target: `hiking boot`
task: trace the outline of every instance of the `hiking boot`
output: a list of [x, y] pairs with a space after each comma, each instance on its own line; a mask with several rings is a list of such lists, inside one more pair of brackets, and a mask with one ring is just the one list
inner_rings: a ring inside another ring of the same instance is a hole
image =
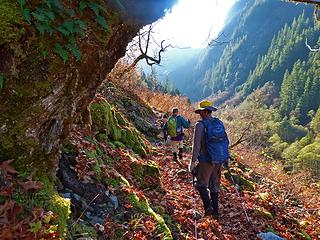
[[179, 150], [178, 155], [180, 160], [183, 159], [183, 148], [179, 148]]
[[213, 210], [211, 206], [210, 206], [206, 209], [205, 210], [205, 216], [212, 216], [213, 214]]
[[173, 160], [176, 161], [178, 160], [177, 155], [177, 153], [173, 153]]
[[217, 192], [210, 192], [211, 198], [212, 207], [213, 211], [212, 214], [215, 219], [218, 219], [219, 217], [219, 210], [218, 201], [219, 193]]
[[204, 208], [205, 212], [205, 216], [212, 215], [213, 213], [213, 209], [211, 205], [209, 195], [207, 189], [207, 187], [205, 186], [198, 186], [197, 189], [198, 190], [203, 203]]

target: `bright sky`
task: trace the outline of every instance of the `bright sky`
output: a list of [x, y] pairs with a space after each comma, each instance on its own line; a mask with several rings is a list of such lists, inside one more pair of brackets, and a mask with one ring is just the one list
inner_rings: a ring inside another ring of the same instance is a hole
[[181, 0], [173, 7], [172, 11], [166, 14], [164, 18], [157, 23], [154, 31], [161, 36], [155, 37], [160, 41], [163, 39], [170, 39], [170, 42], [181, 47], [191, 47], [196, 48], [201, 47], [205, 47], [208, 36], [210, 33], [210, 40], [217, 36], [223, 25], [227, 12], [236, 0]]

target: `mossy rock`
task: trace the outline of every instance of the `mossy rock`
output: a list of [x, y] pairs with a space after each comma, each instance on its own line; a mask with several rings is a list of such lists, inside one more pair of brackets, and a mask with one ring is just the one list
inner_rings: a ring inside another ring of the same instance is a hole
[[[238, 174], [232, 174], [233, 180], [234, 178], [235, 183], [242, 187], [246, 188], [251, 191], [255, 191], [255, 186], [254, 182], [250, 181], [251, 180], [246, 179], [240, 175]], [[231, 177], [229, 172], [225, 172], [224, 175], [227, 180], [232, 181]]]
[[140, 187], [144, 189], [147, 188], [153, 188], [162, 191], [162, 187], [161, 184], [159, 167], [154, 163], [142, 163], [138, 162], [134, 161], [136, 162], [132, 162], [130, 166], [133, 172], [134, 178], [139, 181]]
[[58, 216], [51, 224], [58, 226], [58, 230], [61, 239], [65, 239], [68, 231], [68, 227], [69, 217], [71, 212], [70, 207], [71, 203], [69, 199], [62, 198], [55, 189], [54, 182], [42, 173], [42, 175], [38, 177], [35, 177], [35, 180], [41, 182], [44, 186], [39, 190], [31, 193], [23, 191], [18, 188], [15, 188], [13, 194], [13, 200], [23, 207], [22, 212], [26, 213], [30, 212], [35, 208], [42, 208], [47, 211], [51, 211]]
[[179, 224], [175, 223], [173, 219], [171, 217], [167, 212], [165, 208], [159, 205], [154, 207], [153, 208], [156, 213], [161, 215], [164, 220], [166, 224], [169, 228], [173, 235], [177, 234], [177, 236], [181, 237], [183, 234], [179, 226]]
[[88, 225], [83, 223], [81, 223], [78, 221], [77, 220], [70, 228], [70, 234], [72, 238], [73, 239], [77, 239], [80, 237], [84, 237], [87, 239], [91, 238], [93, 239], [97, 239], [98, 237], [97, 233], [94, 227]]
[[125, 148], [126, 147], [123, 143], [119, 141], [115, 141], [114, 144], [116, 147]]
[[19, 7], [18, 1], [12, 0], [0, 0], [0, 23], [1, 21], [0, 28], [0, 45], [6, 44], [7, 43], [16, 42], [24, 35], [25, 31], [26, 30], [22, 27], [24, 20], [21, 14], [20, 5]]
[[255, 208], [254, 211], [255, 214], [258, 215], [263, 215], [265, 218], [273, 220], [271, 219], [274, 219], [273, 215], [269, 212], [266, 210], [262, 208]]
[[128, 125], [126, 120], [124, 118], [120, 112], [115, 112], [115, 116], [118, 122], [118, 124], [122, 125], [123, 126], [127, 126]]
[[144, 158], [147, 156], [146, 150], [140, 145], [137, 145], [133, 147], [133, 151], [139, 155]]
[[122, 139], [122, 134], [121, 129], [116, 126], [117, 125], [112, 125], [111, 128], [111, 134], [110, 136], [112, 140], [117, 141], [121, 141]]
[[161, 215], [157, 214], [151, 207], [147, 199], [139, 199], [139, 197], [134, 193], [128, 193], [127, 197], [134, 208], [152, 217], [156, 222], [157, 228], [157, 232], [161, 238], [163, 240], [173, 240], [173, 238], [170, 230], [166, 224], [166, 223]]
[[[93, 103], [90, 105], [90, 109], [91, 113], [93, 130], [99, 133], [97, 135], [103, 134], [110, 139], [113, 143], [113, 145], [124, 148], [124, 144], [127, 147], [132, 148], [133, 151], [138, 154], [142, 157], [146, 157], [146, 153], [144, 144], [142, 139], [137, 131], [133, 128], [128, 126], [124, 119], [122, 115], [113, 108], [108, 102], [104, 101], [105, 102]], [[119, 142], [116, 145], [115, 142]]]
[[101, 132], [105, 132], [108, 136], [110, 133], [110, 126], [114, 125], [113, 117], [110, 104], [107, 102], [102, 102], [98, 103], [94, 103], [90, 104], [90, 110], [92, 121], [92, 127], [94, 131]]

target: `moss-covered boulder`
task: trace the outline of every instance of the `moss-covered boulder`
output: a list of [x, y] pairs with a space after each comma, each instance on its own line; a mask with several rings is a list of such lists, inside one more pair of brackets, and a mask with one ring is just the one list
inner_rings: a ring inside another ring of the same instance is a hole
[[[118, 86], [117, 87], [111, 82], [107, 82], [102, 86], [100, 91], [102, 95], [106, 98], [108, 102], [114, 103], [122, 114], [126, 116], [139, 132], [143, 133], [148, 139], [153, 139], [157, 137], [161, 130], [156, 123], [157, 117], [155, 113], [151, 107], [145, 102], [140, 99], [140, 97], [129, 91], [127, 91]], [[117, 117], [118, 121], [121, 125], [122, 120]], [[118, 69], [114, 69], [114, 71]]]
[[110, 105], [106, 100], [101, 99], [90, 104], [90, 108], [92, 123], [92, 128], [98, 135], [105, 134], [109, 140], [113, 142], [114, 145], [122, 148], [125, 146], [132, 149], [135, 152], [144, 158], [146, 155], [144, 141], [137, 130], [131, 126], [128, 120], [126, 120], [122, 114], [116, 110], [116, 108]]
[[[155, 212], [155, 211], [150, 205], [148, 200], [142, 196], [138, 196], [132, 187], [129, 183], [124, 177], [119, 174], [118, 175], [119, 187], [121, 186], [124, 191], [122, 191], [122, 194], [126, 196], [125, 197], [132, 205], [135, 211], [141, 212], [150, 216], [154, 219], [157, 225], [157, 232], [159, 237], [163, 240], [172, 240], [173, 238], [171, 232], [166, 223], [163, 217], [159, 214]], [[153, 171], [155, 170], [150, 170]]]
[[137, 161], [133, 161], [130, 166], [133, 172], [133, 175], [135, 179], [139, 182], [140, 187], [144, 189], [147, 188], [156, 189], [161, 191], [162, 190], [162, 186], [161, 184], [159, 167], [153, 162], [143, 163]]
[[[247, 179], [240, 174], [232, 174], [233, 179], [235, 182], [237, 184], [242, 187], [247, 189], [251, 191], [255, 191], [255, 184], [251, 180]], [[225, 172], [224, 175], [227, 180], [232, 181], [231, 176], [229, 172]]]

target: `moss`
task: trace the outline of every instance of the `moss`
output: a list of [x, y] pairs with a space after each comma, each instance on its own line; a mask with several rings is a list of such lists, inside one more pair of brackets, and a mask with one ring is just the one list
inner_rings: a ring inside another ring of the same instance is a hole
[[30, 146], [37, 146], [39, 144], [38, 140], [32, 137], [28, 137], [26, 140], [26, 144]]
[[25, 32], [25, 28], [21, 27], [24, 21], [21, 14], [19, 4], [18, 6], [18, 1], [12, 0], [0, 0], [0, 23], [1, 21], [0, 28], [0, 45], [1, 45], [12, 42], [17, 42]]
[[69, 217], [71, 212], [70, 207], [71, 204], [69, 199], [66, 199], [60, 196], [57, 192], [54, 187], [54, 182], [50, 181], [48, 177], [44, 175], [40, 175], [37, 180], [43, 183], [43, 187], [39, 192], [35, 194], [35, 198], [36, 200], [35, 204], [49, 211], [51, 211], [58, 215], [57, 221], [58, 229], [61, 235], [61, 237], [65, 237], [67, 233]]
[[147, 155], [146, 151], [145, 150], [141, 145], [138, 145], [133, 147], [133, 151], [138, 154], [142, 157], [146, 157]]
[[113, 143], [109, 141], [110, 142], [108, 142], [111, 147], [111, 148], [115, 149], [117, 147], [113, 144], [115, 143]]
[[[254, 182], [250, 181], [251, 180], [246, 179], [239, 174], [233, 174], [232, 176], [235, 182], [241, 186], [244, 187], [248, 188], [248, 190], [253, 191], [255, 191], [255, 186]], [[226, 179], [229, 179], [227, 180], [232, 181], [231, 178], [231, 176], [229, 172], [225, 172], [224, 174]]]
[[127, 122], [126, 121], [122, 115], [121, 113], [117, 112], [115, 112], [115, 116], [118, 122], [118, 124], [122, 125], [123, 126], [127, 126]]
[[151, 163], [146, 163], [132, 162], [130, 166], [133, 172], [134, 178], [139, 181], [140, 186], [143, 188], [153, 188], [162, 191], [161, 183], [160, 178], [160, 173], [159, 168], [155, 163], [149, 162]]
[[[161, 235], [161, 239], [166, 240], [173, 239], [173, 238], [169, 229], [161, 215], [158, 214], [151, 208], [147, 199], [139, 199], [137, 195], [134, 192], [130, 191], [123, 191], [122, 193], [126, 195], [126, 197], [130, 202], [134, 208], [136, 210], [150, 216], [156, 221], [157, 225], [157, 229], [159, 233], [159, 238]], [[109, 178], [107, 181], [114, 187], [119, 190], [121, 186], [121, 185], [127, 187], [127, 188], [131, 188], [131, 187], [128, 181], [120, 174], [116, 172], [115, 171], [115, 176], [117, 176], [113, 179]]]
[[129, 146], [131, 147], [134, 146], [135, 141], [136, 143], [133, 132], [130, 128], [126, 128], [128, 129], [124, 129], [125, 133], [125, 137], [123, 139], [124, 143], [125, 143]]
[[116, 125], [112, 125], [111, 128], [111, 138], [115, 141], [121, 141], [122, 138], [121, 129], [119, 129]]
[[68, 224], [69, 218], [71, 212], [70, 207], [71, 203], [69, 199], [65, 199], [62, 197], [57, 194], [59, 193], [54, 193], [49, 201], [48, 208], [50, 210], [58, 215], [58, 229], [62, 237], [66, 236], [68, 228]]
[[97, 140], [100, 141], [107, 141], [108, 139], [107, 135], [103, 133], [98, 133], [96, 136]]
[[[90, 104], [90, 109], [94, 131], [99, 132], [96, 134], [105, 134], [110, 140], [114, 142], [113, 145], [121, 147], [124, 147], [123, 144], [128, 147], [133, 149], [133, 151], [143, 157], [147, 156], [145, 149], [142, 138], [140, 137], [138, 132], [133, 128], [128, 126], [120, 112], [119, 114], [109, 103], [105, 101], [106, 102], [94, 103]], [[118, 143], [121, 142], [122, 144]], [[117, 144], [114, 143], [117, 142]]]
[[265, 218], [270, 219], [272, 219], [270, 220], [274, 219], [273, 215], [269, 212], [263, 208], [255, 208], [254, 211], [255, 214], [258, 215], [263, 215]]
[[78, 239], [79, 237], [83, 237], [97, 239], [98, 237], [97, 233], [94, 227], [90, 226], [87, 225], [82, 223], [76, 222], [70, 229], [71, 240], [72, 239]]
[[182, 234], [181, 230], [178, 225], [176, 225], [169, 214], [167, 214], [166, 210], [161, 206], [155, 206], [153, 208], [156, 213], [160, 214], [171, 231], [172, 232], [180, 233], [179, 234], [179, 236], [182, 236], [183, 232]]
[[103, 103], [92, 103], [90, 106], [90, 111], [92, 119], [93, 125], [93, 130], [96, 131], [101, 132], [105, 132], [108, 136], [110, 133], [109, 125], [114, 125], [112, 121], [111, 107], [109, 103], [105, 102], [101, 102]]
[[129, 201], [130, 201], [134, 208], [135, 208], [152, 217], [157, 223], [157, 229], [159, 233], [159, 238], [161, 235], [161, 239], [164, 240], [169, 240], [173, 239], [170, 229], [169, 229], [161, 215], [160, 215], [153, 211], [148, 202], [146, 199], [142, 200], [139, 199], [135, 193], [130, 193], [128, 196]]
[[92, 169], [94, 171], [96, 180], [99, 182], [103, 181], [102, 180], [102, 174], [101, 163], [98, 159], [93, 166]]
[[125, 148], [125, 146], [122, 142], [118, 141], [115, 141], [114, 144], [116, 147]]
[[[54, 182], [49, 179], [45, 174], [45, 172], [37, 174], [41, 176], [36, 176], [35, 180], [40, 182], [44, 185], [40, 190], [33, 192], [26, 192], [17, 186], [14, 190], [13, 195], [13, 200], [20, 205], [23, 206], [20, 217], [24, 218], [31, 215], [34, 208], [42, 208], [47, 211], [51, 211], [57, 215], [57, 219], [51, 224], [58, 225], [58, 230], [62, 238], [63, 238], [67, 235], [69, 216], [71, 212], [70, 209], [70, 200], [62, 198], [57, 192], [54, 187]], [[19, 174], [20, 177], [25, 174]]]

